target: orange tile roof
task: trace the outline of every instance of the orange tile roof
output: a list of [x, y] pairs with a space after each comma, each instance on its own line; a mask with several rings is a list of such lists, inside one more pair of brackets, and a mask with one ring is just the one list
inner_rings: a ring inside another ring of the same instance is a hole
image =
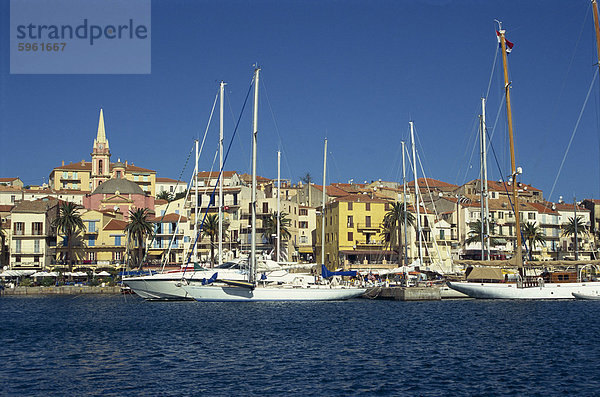
[[[239, 175], [242, 180], [247, 183], [251, 183], [252, 179], [252, 176], [249, 174], [245, 174], [245, 173]], [[264, 183], [272, 181], [271, 179], [260, 176], [257, 175], [257, 182], [261, 182]]]
[[[72, 163], [59, 166], [52, 169], [58, 171], [63, 170], [92, 171], [92, 161], [79, 161], [81, 162]], [[136, 166], [130, 163], [125, 166], [126, 171], [133, 171], [154, 173], [157, 171]], [[114, 167], [115, 163], [110, 163], [110, 170]]]
[[[335, 197], [340, 197], [347, 196], [348, 194], [349, 193], [341, 189], [331, 185], [330, 185], [328, 186], [327, 186], [325, 191], [328, 196]], [[320, 191], [324, 190], [323, 189], [321, 185], [312, 184], [313, 187]]]
[[12, 177], [3, 177], [5, 178], [0, 178], [0, 183], [3, 183], [12, 182], [19, 179], [20, 178]]
[[[494, 180], [488, 180], [488, 190], [504, 192], [506, 191], [511, 192], [512, 190], [512, 185], [506, 182], [501, 182]], [[528, 191], [537, 191], [541, 192], [541, 190], [534, 187], [528, 184], [523, 183], [519, 182], [519, 188]], [[466, 184], [474, 184], [479, 183], [479, 179], [474, 179]]]
[[156, 182], [171, 183], [181, 183], [185, 184], [187, 182], [181, 181], [179, 181], [171, 178], [165, 177], [156, 177]]
[[[445, 182], [431, 178], [425, 178], [421, 177], [423, 178], [418, 178], [417, 181], [420, 187], [423, 186], [435, 187], [440, 188], [450, 188], [454, 189], [459, 187], [456, 185]], [[413, 183], [413, 188], [414, 186], [414, 180]]]
[[187, 218], [178, 214], [172, 213], [168, 213], [170, 214], [166, 214], [163, 216], [157, 216], [149, 219], [150, 222], [159, 223], [166, 223], [183, 222], [187, 222]]
[[82, 161], [80, 162], [72, 163], [59, 166], [54, 168], [53, 170], [82, 170], [87, 171], [87, 170], [91, 171], [92, 167], [92, 162], [88, 161]]
[[[133, 164], [130, 163], [126, 165], [125, 170], [128, 171], [134, 171], [143, 172], [154, 173], [157, 171], [149, 169], [133, 165]], [[111, 170], [114, 165], [114, 163], [111, 163]]]
[[0, 212], [10, 212], [14, 206], [15, 205], [0, 205]]
[[116, 230], [123, 231], [127, 225], [128, 223], [125, 221], [115, 219], [111, 219], [104, 227], [103, 230]]

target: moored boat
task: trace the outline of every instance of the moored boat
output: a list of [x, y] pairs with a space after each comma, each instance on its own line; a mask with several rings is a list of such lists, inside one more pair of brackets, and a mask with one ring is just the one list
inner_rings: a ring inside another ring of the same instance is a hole
[[[229, 302], [262, 301], [319, 301], [346, 300], [362, 295], [367, 289], [361, 288], [335, 285], [331, 283], [325, 284], [291, 283], [268, 283], [264, 274], [258, 279], [256, 247], [256, 193], [257, 189], [256, 174], [256, 161], [258, 126], [258, 95], [260, 68], [257, 67], [254, 72], [253, 82], [254, 86], [254, 94], [252, 156], [252, 163], [251, 228], [251, 243], [250, 264], [247, 282], [229, 282], [229, 280], [219, 280], [203, 285], [181, 283], [181, 287], [187, 295], [198, 301], [225, 301]], [[325, 140], [324, 175], [324, 187], [325, 185], [325, 170], [327, 146], [327, 140]]]

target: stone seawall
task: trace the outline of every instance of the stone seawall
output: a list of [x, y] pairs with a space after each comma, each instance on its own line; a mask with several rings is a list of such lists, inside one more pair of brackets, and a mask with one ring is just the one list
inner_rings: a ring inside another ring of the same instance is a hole
[[122, 289], [118, 286], [59, 286], [41, 287], [43, 286], [33, 287], [29, 287], [20, 286], [13, 288], [6, 288], [0, 292], [3, 295], [68, 295], [91, 294], [120, 294]]

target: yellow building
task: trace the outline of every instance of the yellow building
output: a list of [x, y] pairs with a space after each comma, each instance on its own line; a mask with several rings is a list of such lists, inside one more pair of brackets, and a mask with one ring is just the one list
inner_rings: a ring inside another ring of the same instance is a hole
[[[362, 194], [357, 194], [338, 198], [334, 201], [327, 204], [325, 210], [325, 263], [329, 269], [344, 268], [383, 268], [393, 266], [389, 263], [394, 251], [386, 249], [385, 238], [382, 227], [384, 217], [390, 206], [389, 202], [379, 199], [374, 199]], [[321, 253], [322, 241], [321, 232], [323, 217], [317, 216], [315, 251], [317, 264], [321, 262]]]
[[[99, 268], [115, 268], [124, 263], [127, 243], [127, 235], [124, 229], [127, 224], [123, 219], [122, 214], [109, 211], [83, 210], [81, 217], [85, 227], [81, 234], [77, 237], [73, 247], [74, 251], [72, 256], [77, 263], [75, 267], [80, 267], [96, 269]], [[59, 235], [56, 252], [57, 258], [57, 262], [61, 263], [67, 248], [67, 243], [64, 236]]]
[[94, 139], [91, 157], [91, 161], [82, 160], [78, 162], [66, 164], [63, 161], [61, 166], [54, 168], [50, 174], [49, 179], [49, 184], [52, 189], [57, 190], [73, 190], [91, 192], [103, 182], [112, 178], [119, 178], [123, 177], [136, 183], [141, 187], [143, 191], [153, 196], [155, 195], [156, 175], [156, 171], [136, 166], [128, 161], [121, 163], [120, 158], [116, 164], [109, 161], [111, 156], [108, 139], [106, 138], [103, 111], [101, 108], [96, 138]]

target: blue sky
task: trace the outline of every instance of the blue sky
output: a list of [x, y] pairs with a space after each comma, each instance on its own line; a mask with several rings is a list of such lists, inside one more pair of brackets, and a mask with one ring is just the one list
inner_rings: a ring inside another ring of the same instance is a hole
[[[114, 161], [119, 158], [156, 171], [159, 176], [178, 178], [195, 138], [203, 134], [220, 79], [228, 81], [224, 140], [229, 141], [256, 63], [262, 65], [259, 132], [259, 174], [268, 177], [276, 177], [276, 150], [282, 149], [282, 177], [296, 181], [308, 171], [320, 184], [322, 171], [323, 139], [329, 137], [328, 182], [400, 179], [400, 141], [408, 139], [408, 120], [414, 120], [419, 142], [418, 150], [427, 176], [459, 185], [478, 176], [479, 162], [474, 140], [481, 96], [487, 91], [497, 46], [494, 19], [502, 20], [508, 37], [516, 46], [509, 57], [518, 166], [524, 167], [523, 181], [550, 192], [596, 69], [597, 58], [591, 7], [589, 0], [559, 1], [202, 1], [152, 1], [152, 74], [144, 75], [9, 75], [8, 42], [9, 1], [1, 0], [0, 19], [0, 176], [19, 176], [28, 184], [40, 184], [61, 161], [89, 160], [100, 107], [104, 108], [106, 131]], [[563, 195], [565, 199], [600, 198], [600, 89], [596, 81], [551, 200]], [[243, 117], [226, 168], [249, 173], [251, 123], [249, 106]], [[504, 174], [509, 173], [505, 113], [502, 107], [492, 142]], [[490, 131], [501, 103], [503, 82], [498, 58], [488, 97], [488, 127]], [[214, 119], [199, 168], [209, 171], [216, 148], [218, 125]], [[501, 174], [490, 153], [489, 177], [498, 180]], [[182, 178], [188, 180], [192, 170], [187, 166]]]

